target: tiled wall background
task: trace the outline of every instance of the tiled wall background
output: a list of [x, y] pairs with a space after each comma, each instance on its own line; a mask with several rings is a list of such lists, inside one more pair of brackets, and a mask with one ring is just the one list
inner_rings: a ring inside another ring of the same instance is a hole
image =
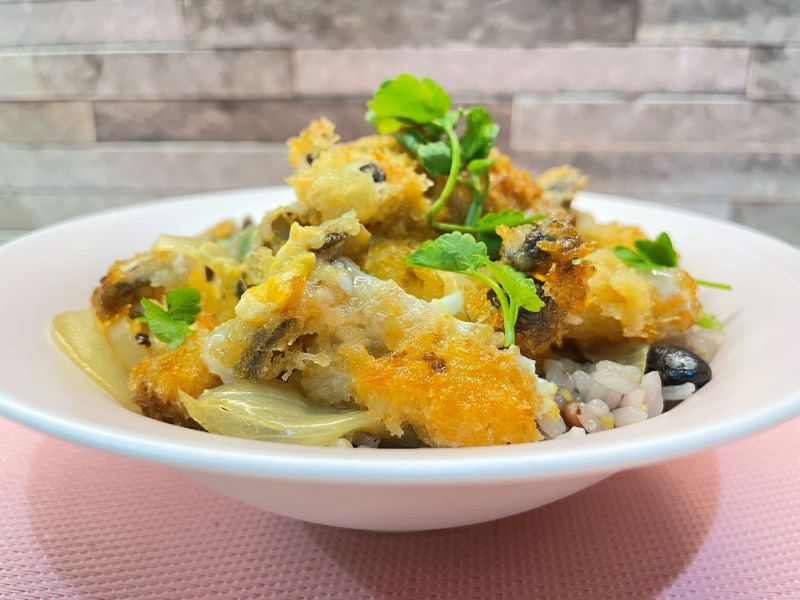
[[460, 100], [485, 102], [503, 126], [502, 145], [534, 170], [569, 161], [589, 173], [592, 190], [633, 195], [732, 218], [800, 243], [800, 0], [408, 0], [372, 2], [345, 0], [0, 0], [0, 238], [81, 213], [165, 195], [279, 183], [287, 173], [283, 140], [320, 113], [333, 118], [345, 138], [369, 132], [363, 120], [364, 100], [381, 80], [402, 71], [434, 77]]

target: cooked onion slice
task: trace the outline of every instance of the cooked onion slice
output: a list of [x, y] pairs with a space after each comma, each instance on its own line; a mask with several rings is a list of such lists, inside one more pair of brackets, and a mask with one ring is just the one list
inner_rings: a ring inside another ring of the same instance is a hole
[[207, 390], [196, 399], [181, 391], [180, 396], [190, 416], [209, 432], [228, 436], [267, 441], [314, 445], [327, 445], [351, 432], [362, 431], [383, 435], [385, 431], [380, 421], [366, 411], [313, 405], [287, 384], [276, 382], [261, 384], [246, 382], [236, 382]]
[[71, 360], [122, 405], [129, 410], [140, 413], [140, 408], [132, 401], [132, 394], [128, 387], [128, 374], [115, 357], [114, 352], [102, 332], [92, 310], [63, 312], [55, 317], [52, 324], [55, 339], [59, 346]]

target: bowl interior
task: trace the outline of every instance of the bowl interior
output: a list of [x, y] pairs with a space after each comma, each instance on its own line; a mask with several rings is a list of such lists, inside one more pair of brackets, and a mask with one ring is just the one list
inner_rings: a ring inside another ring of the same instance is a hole
[[35, 428], [86, 445], [191, 469], [310, 480], [418, 482], [505, 480], [551, 475], [617, 470], [691, 452], [768, 427], [800, 411], [800, 395], [794, 350], [800, 331], [795, 305], [800, 294], [800, 253], [792, 247], [742, 227], [677, 210], [608, 196], [582, 194], [576, 205], [593, 213], [601, 220], [615, 219], [642, 225], [649, 235], [668, 230], [681, 256], [681, 265], [698, 278], [731, 283], [733, 292], [704, 289], [701, 293], [706, 309], [726, 321], [727, 340], [712, 363], [714, 381], [671, 412], [637, 425], [576, 439], [488, 448], [353, 451], [266, 443], [221, 437], [167, 425], [125, 411], [89, 380], [55, 347], [49, 332], [50, 319], [61, 310], [87, 307], [92, 288], [113, 261], [147, 248], [159, 233], [193, 234], [222, 219], [250, 214], [257, 219], [267, 209], [294, 199], [289, 188], [264, 188], [153, 202], [126, 209], [110, 211], [47, 228], [0, 248], [0, 278], [4, 283], [0, 306], [3, 317], [3, 343], [0, 347], [0, 413]]

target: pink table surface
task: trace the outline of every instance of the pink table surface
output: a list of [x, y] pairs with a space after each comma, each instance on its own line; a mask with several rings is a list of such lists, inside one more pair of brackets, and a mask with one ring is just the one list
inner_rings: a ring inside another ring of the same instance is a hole
[[285, 598], [365, 599], [660, 598], [800, 598], [800, 420], [718, 450], [618, 475], [560, 502], [512, 518], [472, 527], [412, 534], [376, 534], [312, 525], [265, 513], [210, 492], [169, 469], [96, 452], [51, 439], [0, 419], [0, 599], [99, 599], [103, 600]]

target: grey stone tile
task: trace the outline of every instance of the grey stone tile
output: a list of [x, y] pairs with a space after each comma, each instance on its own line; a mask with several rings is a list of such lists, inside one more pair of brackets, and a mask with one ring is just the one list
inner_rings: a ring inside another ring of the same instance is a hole
[[521, 150], [578, 150], [699, 151], [722, 152], [735, 148], [739, 151], [792, 151], [800, 149], [800, 128], [786, 125], [800, 121], [800, 103], [782, 102], [761, 103], [722, 97], [718, 98], [701, 96], [681, 97], [664, 95], [643, 97], [633, 101], [601, 96], [523, 96], [515, 99], [512, 116], [512, 147]]
[[53, 141], [58, 142], [71, 142], [94, 141], [95, 137], [92, 109], [89, 103], [81, 102], [26, 102], [0, 103], [0, 142], [16, 141], [29, 142]]
[[[313, 119], [324, 115], [334, 122], [342, 139], [347, 140], [374, 133], [374, 127], [364, 120], [366, 97], [326, 99], [309, 98], [280, 101], [190, 101], [149, 102], [119, 101], [94, 103], [98, 139], [102, 141], [231, 140], [272, 141], [282, 142], [295, 135]], [[501, 127], [500, 146], [507, 147], [510, 124], [511, 102], [482, 101], [475, 99], [455, 99], [467, 105], [479, 102], [489, 110]]]
[[800, 99], [800, 48], [760, 48], [754, 49], [748, 76], [747, 95], [752, 98], [763, 99]]
[[78, 190], [99, 192], [104, 191], [159, 190], [169, 193], [248, 187], [281, 184], [290, 171], [284, 145], [251, 143], [178, 142], [156, 143], [101, 143], [93, 146], [49, 145], [0, 145], [0, 195], [12, 191], [37, 191], [41, 193], [62, 193]]
[[21, 100], [50, 99], [159, 99], [285, 97], [291, 94], [290, 58], [288, 51], [270, 50], [135, 51], [32, 53], [0, 53], [0, 99]]
[[728, 197], [732, 200], [749, 197], [772, 198], [800, 198], [800, 153], [770, 153], [752, 154], [736, 152], [707, 153], [635, 152], [597, 152], [541, 151], [511, 154], [520, 164], [538, 172], [550, 167], [563, 164], [573, 164], [589, 176], [589, 191], [609, 193], [644, 198], [654, 195], [669, 195], [674, 197], [685, 194], [695, 198], [709, 194], [715, 197]]
[[773, 235], [795, 245], [800, 245], [800, 201], [796, 204], [737, 204], [735, 208], [735, 221]]
[[365, 103], [363, 99], [331, 100], [299, 99], [282, 101], [236, 101], [98, 102], [94, 103], [98, 135], [98, 139], [110, 141], [215, 140], [283, 141], [299, 132], [313, 118], [327, 115], [337, 126], [337, 130], [344, 140], [373, 133], [374, 128], [364, 120]]
[[636, 39], [644, 41], [699, 41], [722, 42], [756, 42], [777, 43], [800, 40], [800, 3], [794, 0], [695, 0], [690, 2], [685, 0], [640, 0], [640, 14]]
[[407, 0], [403, 2], [364, 3], [357, 0], [329, 0], [325, 2], [287, 2], [280, 0], [183, 0], [189, 39], [197, 43], [221, 46], [242, 46], [261, 45], [334, 48], [341, 47], [385, 47], [471, 45], [498, 46], [520, 46], [580, 40], [611, 42], [626, 42], [632, 40], [635, 18], [635, 0], [563, 0], [559, 2], [544, 0], [507, 0], [496, 6], [461, 0]]
[[180, 41], [184, 37], [182, 17], [179, 5], [173, 0], [68, 0], [57, 2], [23, 2], [0, 5], [0, 46], [23, 46], [67, 44], [174, 41]]
[[[458, 49], [395, 49], [298, 50], [296, 54], [296, 85], [298, 93], [313, 95], [342, 95], [371, 94], [382, 81], [403, 72], [432, 77], [451, 93], [479, 93], [497, 95], [508, 95], [525, 92], [571, 92], [594, 91], [635, 92], [694, 92], [698, 91], [742, 93], [745, 86], [749, 50], [742, 48], [685, 47], [681, 48], [640, 47], [585, 47], [569, 47]], [[492, 76], [475, 76], [480, 73], [490, 73]]]

